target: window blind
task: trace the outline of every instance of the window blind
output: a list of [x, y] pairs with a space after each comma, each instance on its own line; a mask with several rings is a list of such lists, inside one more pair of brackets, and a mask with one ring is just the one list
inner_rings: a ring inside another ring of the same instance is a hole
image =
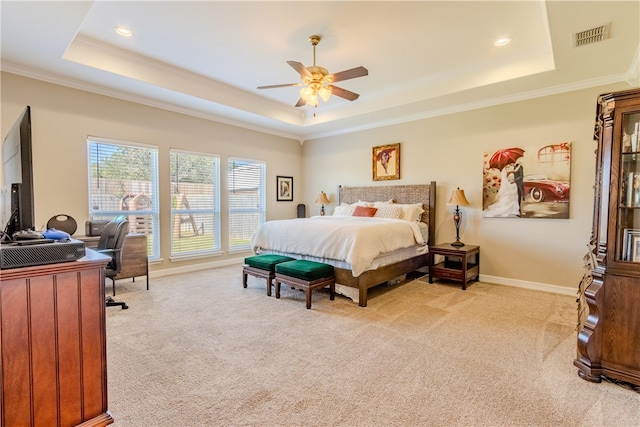
[[229, 252], [250, 250], [253, 237], [260, 226], [265, 221], [266, 213], [266, 166], [265, 162], [236, 158], [229, 158], [228, 165], [228, 196], [229, 218]]
[[215, 155], [171, 150], [170, 155], [171, 199], [171, 257], [182, 257], [208, 254], [220, 250], [220, 200], [219, 157]]
[[158, 189], [158, 151], [156, 147], [106, 140], [90, 137], [88, 141], [88, 158], [89, 216], [90, 220], [110, 220], [121, 215], [129, 219], [129, 232], [147, 234], [148, 254], [150, 259], [159, 258], [159, 212]]

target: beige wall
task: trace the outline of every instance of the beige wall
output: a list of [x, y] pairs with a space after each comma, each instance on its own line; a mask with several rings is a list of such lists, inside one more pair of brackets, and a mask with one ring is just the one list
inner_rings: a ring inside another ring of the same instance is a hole
[[[574, 291], [583, 273], [583, 261], [590, 235], [592, 212], [596, 144], [593, 139], [596, 98], [600, 93], [627, 88], [621, 85], [616, 87], [596, 88], [417, 121], [305, 142], [303, 150], [305, 197], [309, 201], [321, 190], [326, 191], [334, 204], [328, 207], [330, 213], [335, 206], [337, 185], [373, 185], [371, 174], [371, 156], [372, 146], [401, 142], [401, 179], [387, 183], [407, 184], [424, 183], [435, 180], [437, 184], [436, 242], [455, 241], [455, 229], [452, 218], [453, 208], [445, 205], [452, 191], [457, 187], [464, 189], [471, 206], [464, 209], [460, 233], [462, 242], [481, 245], [481, 279], [488, 281], [569, 293]], [[540, 146], [564, 141], [572, 142], [572, 169], [570, 219], [536, 219], [482, 218], [482, 203], [483, 153], [509, 146]]]
[[[162, 202], [170, 199], [169, 176], [169, 151], [172, 147], [220, 155], [223, 174], [229, 156], [266, 161], [268, 182], [267, 195], [268, 220], [295, 216], [297, 200], [302, 196], [301, 162], [302, 148], [298, 141], [287, 139], [111, 98], [2, 72], [1, 95], [2, 139], [27, 104], [31, 106], [33, 141], [35, 212], [38, 225], [44, 225], [54, 214], [69, 214], [79, 223], [78, 234], [84, 234], [84, 223], [88, 218], [87, 161], [87, 135], [153, 145], [159, 148], [161, 252], [163, 261], [151, 266], [152, 271], [185, 267], [196, 262], [219, 263], [245, 254], [226, 254], [222, 256], [198, 260], [173, 262], [169, 261], [170, 205]], [[294, 202], [276, 202], [276, 175], [294, 176]], [[228, 225], [223, 215], [222, 229], [224, 245]], [[227, 210], [226, 200], [221, 198], [221, 211]], [[226, 182], [221, 182], [222, 190], [226, 191]]]
[[[26, 105], [31, 105], [33, 122], [36, 213], [38, 224], [44, 224], [53, 214], [64, 213], [73, 216], [82, 227], [88, 216], [86, 152], [87, 135], [155, 145], [160, 149], [160, 201], [169, 199], [168, 155], [171, 147], [220, 154], [223, 168], [229, 155], [267, 161], [268, 178], [267, 207], [269, 220], [294, 217], [296, 203], [307, 203], [307, 215], [317, 215], [320, 208], [313, 203], [320, 189], [326, 191], [332, 200], [327, 212], [334, 211], [337, 185], [371, 185], [371, 146], [401, 142], [401, 179], [390, 183], [407, 184], [437, 181], [437, 242], [448, 242], [455, 238], [451, 207], [445, 206], [451, 191], [458, 186], [464, 189], [471, 206], [463, 210], [461, 238], [464, 242], [481, 245], [481, 278], [487, 281], [568, 293], [573, 293], [582, 275], [582, 260], [590, 234], [595, 160], [593, 134], [596, 97], [599, 93], [625, 89], [625, 84], [596, 88], [363, 131], [305, 142], [303, 147], [296, 141], [153, 108], [9, 74], [2, 73], [2, 137]], [[483, 153], [513, 144], [523, 146], [550, 144], [564, 141], [572, 142], [572, 178], [570, 220], [482, 218], [482, 165]], [[154, 273], [192, 267], [195, 262], [213, 265], [245, 254], [233, 254], [193, 261], [169, 262], [168, 221], [161, 220], [163, 262], [151, 267]], [[294, 176], [294, 202], [275, 202], [275, 175]], [[169, 204], [163, 204], [160, 218], [168, 218]]]

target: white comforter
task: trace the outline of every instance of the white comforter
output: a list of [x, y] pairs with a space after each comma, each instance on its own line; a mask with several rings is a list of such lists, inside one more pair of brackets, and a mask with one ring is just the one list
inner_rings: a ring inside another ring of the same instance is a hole
[[254, 251], [267, 250], [313, 256], [345, 261], [351, 265], [354, 278], [363, 273], [378, 255], [398, 249], [425, 244], [417, 223], [394, 219], [363, 217], [335, 216], [315, 216], [310, 218], [268, 221], [261, 226], [254, 237], [252, 246]]

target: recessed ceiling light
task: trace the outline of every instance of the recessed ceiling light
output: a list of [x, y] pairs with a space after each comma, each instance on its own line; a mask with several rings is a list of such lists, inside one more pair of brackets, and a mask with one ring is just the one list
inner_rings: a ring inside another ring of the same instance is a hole
[[501, 38], [497, 40], [496, 39], [495, 46], [503, 46], [508, 44], [511, 40], [510, 38]]
[[131, 37], [132, 35], [132, 33], [128, 28], [120, 26], [119, 27], [115, 27], [115, 30], [118, 35], [125, 37]]

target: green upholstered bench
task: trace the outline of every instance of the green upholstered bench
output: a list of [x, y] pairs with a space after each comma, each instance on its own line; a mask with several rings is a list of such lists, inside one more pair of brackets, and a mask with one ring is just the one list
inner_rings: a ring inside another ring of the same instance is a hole
[[275, 277], [275, 266], [280, 263], [294, 260], [294, 258], [272, 254], [263, 254], [245, 258], [243, 268], [243, 287], [247, 289], [247, 275], [251, 275], [255, 277], [267, 279], [267, 295], [271, 297], [271, 287], [273, 284], [273, 280]]
[[294, 288], [304, 289], [306, 293], [306, 308], [311, 309], [311, 294], [313, 290], [319, 289], [330, 286], [330, 299], [335, 300], [335, 278], [333, 266], [317, 262], [305, 260], [295, 260], [277, 264], [275, 267], [275, 286], [276, 298], [280, 298], [280, 285], [283, 283]]

